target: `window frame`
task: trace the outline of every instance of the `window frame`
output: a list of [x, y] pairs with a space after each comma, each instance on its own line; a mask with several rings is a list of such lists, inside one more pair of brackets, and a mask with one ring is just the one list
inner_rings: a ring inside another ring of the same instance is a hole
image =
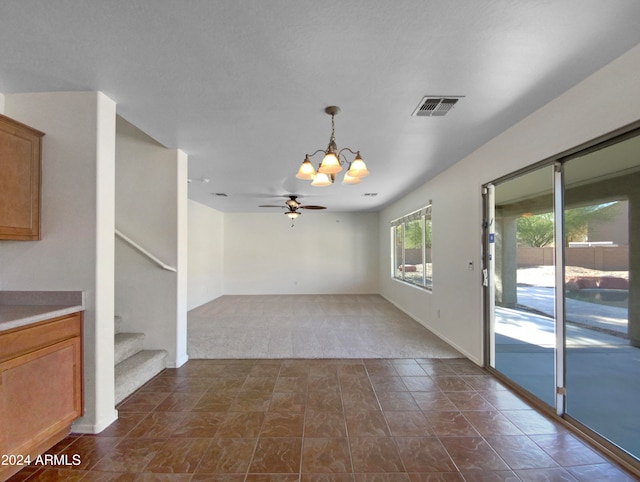
[[[432, 249], [427, 240], [427, 222], [429, 223], [431, 236], [432, 236], [432, 202], [430, 201], [422, 208], [395, 219], [390, 222], [391, 255], [391, 278], [395, 280], [432, 292], [433, 287], [432, 253], [427, 260], [428, 249]], [[420, 220], [421, 245], [420, 247], [422, 255], [421, 268], [422, 266], [422, 278], [406, 276], [406, 250], [407, 224]], [[401, 246], [398, 245], [398, 228], [402, 229], [400, 238]], [[397, 259], [400, 254], [401, 260]], [[404, 269], [399, 269], [401, 265]]]

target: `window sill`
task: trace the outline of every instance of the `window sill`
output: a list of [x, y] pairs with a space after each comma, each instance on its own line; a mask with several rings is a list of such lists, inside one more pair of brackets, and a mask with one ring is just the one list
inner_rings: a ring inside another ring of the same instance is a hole
[[409, 286], [424, 292], [431, 293], [432, 293], [432, 286], [427, 287], [413, 283], [393, 277], [391, 279], [394, 281], [406, 286]]

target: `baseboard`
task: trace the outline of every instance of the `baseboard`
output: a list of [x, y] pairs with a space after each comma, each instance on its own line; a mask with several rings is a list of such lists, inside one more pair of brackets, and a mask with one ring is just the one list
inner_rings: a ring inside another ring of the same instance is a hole
[[212, 302], [225, 295], [226, 294], [222, 293], [213, 298], [198, 305], [187, 309], [187, 313], [189, 313], [191, 311], [197, 310], [197, 309], [202, 307]]
[[471, 355], [468, 351], [461, 347], [456, 343], [432, 328], [418, 318], [413, 314], [395, 303], [391, 300], [382, 294], [380, 294], [383, 298], [423, 327], [458, 351], [467, 358], [479, 366], [483, 366], [482, 360], [478, 360], [475, 356]]
[[188, 355], [186, 355], [174, 361], [168, 361], [166, 364], [166, 368], [178, 368], [184, 365], [189, 359]]
[[84, 417], [79, 419], [71, 425], [71, 433], [90, 434], [97, 434], [103, 431], [118, 419], [118, 411], [114, 409], [111, 415], [107, 418], [95, 423], [87, 423]]

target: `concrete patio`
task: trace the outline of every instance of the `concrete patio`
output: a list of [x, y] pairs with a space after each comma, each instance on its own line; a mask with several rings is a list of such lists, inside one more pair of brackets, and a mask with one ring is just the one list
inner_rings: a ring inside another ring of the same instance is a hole
[[[635, 408], [640, 397], [640, 350], [630, 345], [625, 337], [627, 316], [627, 309], [568, 299], [566, 305], [567, 319], [578, 322], [566, 324], [566, 361], [567, 413], [636, 457], [640, 457], [640, 419]], [[553, 407], [555, 396], [554, 367], [554, 351], [553, 288], [534, 286], [518, 286], [518, 307], [531, 307], [532, 311], [496, 307], [496, 368]]]

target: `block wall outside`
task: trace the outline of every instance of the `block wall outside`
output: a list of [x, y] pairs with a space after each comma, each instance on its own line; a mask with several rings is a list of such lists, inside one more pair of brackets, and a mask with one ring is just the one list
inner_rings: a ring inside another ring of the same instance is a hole
[[[591, 269], [606, 270], [628, 270], [629, 262], [628, 246], [610, 247], [594, 246], [596, 247], [583, 247], [567, 248], [565, 252], [566, 265], [571, 266], [577, 266]], [[519, 247], [517, 251], [517, 262], [518, 266], [532, 266], [553, 265], [553, 247], [534, 248], [530, 247]]]

